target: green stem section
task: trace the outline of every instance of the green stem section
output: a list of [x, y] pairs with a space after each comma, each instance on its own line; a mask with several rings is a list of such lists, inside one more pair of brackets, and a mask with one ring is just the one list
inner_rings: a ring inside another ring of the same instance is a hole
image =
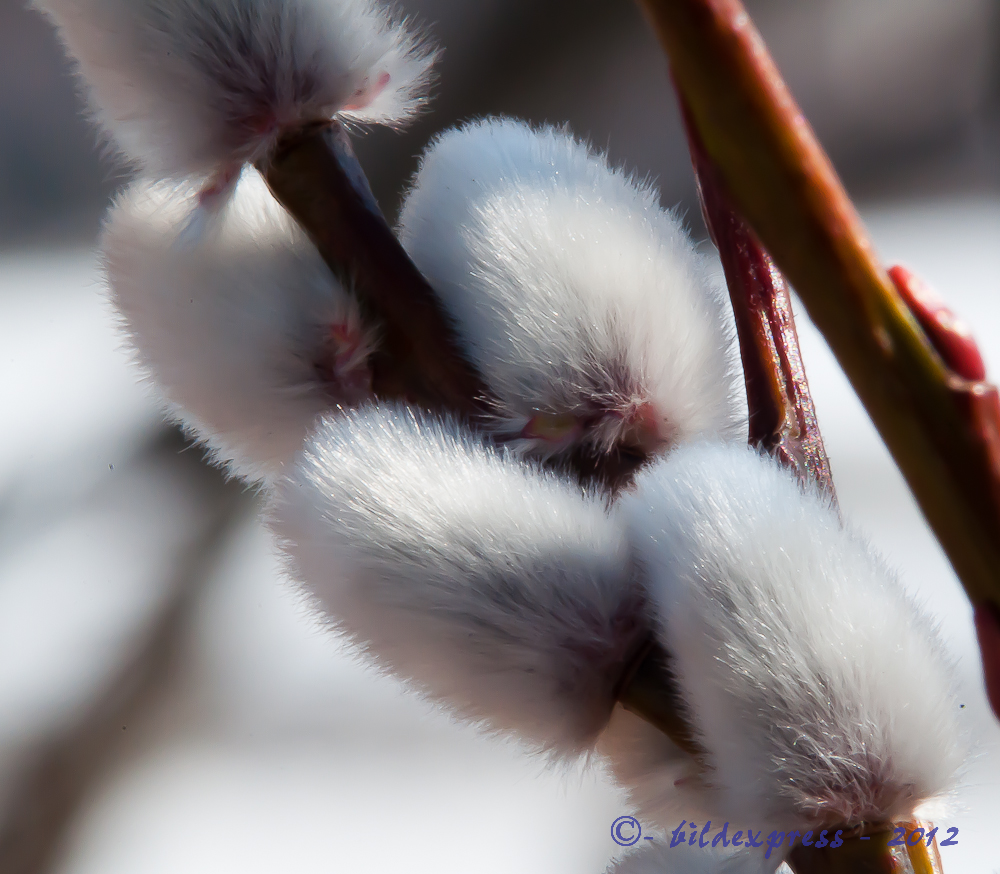
[[799, 295], [813, 321], [825, 337], [890, 450], [973, 602], [1000, 602], [1000, 401], [993, 385], [962, 379], [946, 366], [882, 269], [859, 219], [833, 169], [787, 89], [740, 0], [640, 0], [670, 58], [673, 76], [694, 128], [734, 208], [743, 216]]

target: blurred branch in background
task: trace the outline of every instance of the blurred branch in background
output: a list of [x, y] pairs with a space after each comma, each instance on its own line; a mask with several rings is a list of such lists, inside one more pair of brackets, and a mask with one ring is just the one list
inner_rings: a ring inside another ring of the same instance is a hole
[[120, 756], [133, 748], [142, 714], [165, 693], [176, 655], [201, 598], [201, 590], [228, 540], [229, 531], [257, 505], [252, 494], [204, 463], [201, 451], [164, 424], [161, 412], [136, 379], [97, 284], [95, 257], [90, 251], [51, 247], [37, 252], [0, 255], [0, 404], [5, 416], [0, 435], [0, 871], [21, 874], [53, 870], [65, 838]]
[[[51, 514], [30, 537], [45, 539], [46, 527], [64, 529], [55, 542], [82, 533], [97, 554], [80, 554], [74, 564], [81, 575], [119, 577], [137, 573], [141, 579], [119, 579], [115, 608], [105, 612], [71, 611], [76, 620], [70, 629], [34, 624], [29, 610], [4, 619], [25, 623], [41, 636], [54, 630], [66, 632], [75, 651], [67, 667], [72, 675], [74, 659], [92, 663], [85, 683], [74, 684], [70, 705], [13, 745], [3, 752], [3, 790], [0, 794], [0, 869], [7, 874], [42, 874], [50, 869], [61, 848], [61, 838], [125, 741], [127, 728], [160, 693], [202, 589], [235, 523], [254, 505], [242, 484], [224, 483], [220, 474], [202, 463], [201, 458], [174, 429], [165, 431], [121, 467], [118, 475], [70, 503], [68, 512]], [[38, 697], [45, 697], [46, 687], [59, 696], [60, 669], [35, 671]], [[137, 547], [147, 560], [144, 567], [132, 567], [120, 557]], [[99, 652], [80, 647], [81, 637], [103, 641]], [[86, 587], [75, 596], [101, 601], [101, 592]], [[67, 642], [51, 640], [46, 645], [58, 651]], [[0, 533], [13, 520], [0, 516]], [[73, 591], [61, 591], [62, 598], [73, 598]], [[30, 672], [30, 658], [19, 663]]]

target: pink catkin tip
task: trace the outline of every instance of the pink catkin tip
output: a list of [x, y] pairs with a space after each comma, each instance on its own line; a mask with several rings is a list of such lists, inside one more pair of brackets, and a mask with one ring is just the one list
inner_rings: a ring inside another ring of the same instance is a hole
[[356, 363], [356, 359], [363, 343], [363, 336], [360, 328], [351, 325], [346, 322], [339, 322], [331, 325], [329, 329], [329, 338], [334, 350], [335, 365], [338, 370], [351, 369]]
[[994, 604], [982, 603], [975, 608], [974, 620], [983, 663], [985, 685], [988, 699], [995, 714], [1000, 720], [1000, 612]]
[[666, 445], [674, 441], [672, 430], [664, 420], [654, 405], [648, 401], [639, 405], [627, 416], [629, 437], [632, 445], [651, 455], [657, 453]]
[[980, 381], [986, 379], [986, 369], [979, 349], [970, 329], [923, 281], [901, 266], [894, 266], [888, 272], [897, 289], [935, 348], [950, 369], [963, 378], [972, 381]]
[[218, 170], [199, 192], [198, 196], [200, 204], [205, 205], [217, 200], [227, 193], [240, 173], [240, 166], [228, 165]]

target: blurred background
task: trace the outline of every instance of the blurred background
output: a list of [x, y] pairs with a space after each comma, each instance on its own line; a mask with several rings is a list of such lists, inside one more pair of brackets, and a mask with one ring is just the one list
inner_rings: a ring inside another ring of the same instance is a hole
[[[258, 496], [223, 481], [160, 417], [153, 393], [137, 381], [105, 304], [94, 244], [108, 199], [126, 181], [83, 118], [70, 71], [47, 23], [16, 0], [0, 1], [0, 873], [137, 874], [373, 871], [601, 873], [617, 850], [609, 828], [626, 804], [598, 767], [552, 773], [510, 744], [476, 736], [369, 671], [311, 618], [281, 576], [257, 518]], [[787, 79], [856, 200], [887, 263], [904, 262], [925, 277], [973, 324], [993, 375], [1000, 373], [1000, 5], [994, 0], [752, 0], [748, 5]], [[563, 124], [608, 152], [614, 161], [658, 180], [664, 205], [680, 207], [696, 235], [703, 236], [685, 145], [663, 57], [632, 3], [590, 0], [410, 0], [401, 7], [427, 25], [445, 51], [431, 110], [406, 133], [370, 132], [355, 143], [383, 207], [391, 216], [425, 142], [455, 121], [499, 113]], [[845, 514], [899, 567], [908, 586], [938, 621], [958, 669], [970, 762], [952, 807], [938, 823], [959, 828], [958, 846], [942, 849], [946, 873], [987, 874], [1000, 870], [1000, 730], [986, 709], [968, 605], [951, 571], [822, 340], [802, 316], [803, 349]]]

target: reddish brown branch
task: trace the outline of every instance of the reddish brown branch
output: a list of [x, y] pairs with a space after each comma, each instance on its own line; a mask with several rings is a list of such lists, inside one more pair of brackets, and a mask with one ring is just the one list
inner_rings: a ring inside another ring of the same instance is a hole
[[735, 317], [747, 393], [749, 416], [749, 443], [773, 454], [796, 473], [803, 482], [814, 481], [835, 501], [835, 488], [802, 361], [787, 282], [748, 226], [733, 208], [685, 113], [689, 144], [705, 220], [721, 258]]

